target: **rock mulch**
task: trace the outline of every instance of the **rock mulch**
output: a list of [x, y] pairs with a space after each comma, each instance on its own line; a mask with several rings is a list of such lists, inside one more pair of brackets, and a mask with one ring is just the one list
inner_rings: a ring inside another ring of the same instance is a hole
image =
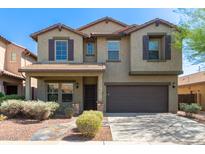
[[60, 118], [58, 119], [53, 119], [45, 120], [40, 122], [35, 120], [23, 119], [11, 119], [3, 121], [0, 122], [0, 140], [3, 141], [26, 141], [31, 140], [33, 134], [40, 129], [46, 128], [57, 124], [68, 123], [72, 120], [68, 119], [64, 119]]

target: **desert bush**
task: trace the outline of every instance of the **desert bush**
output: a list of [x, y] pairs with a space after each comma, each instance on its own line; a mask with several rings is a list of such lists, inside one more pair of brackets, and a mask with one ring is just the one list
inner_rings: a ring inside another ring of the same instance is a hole
[[203, 108], [201, 106], [195, 103], [191, 103], [193, 104], [188, 105], [190, 104], [186, 104], [184, 108], [184, 111], [188, 113], [197, 113]]
[[46, 103], [46, 104], [49, 109], [51, 113], [51, 116], [53, 116], [55, 112], [59, 109], [60, 105], [58, 103], [54, 102], [44, 102], [42, 103]]
[[3, 102], [2, 101], [0, 108], [0, 112], [9, 117], [10, 118], [14, 117], [21, 112], [22, 108], [22, 105], [20, 100], [8, 100]]
[[5, 96], [1, 91], [0, 93], [0, 98]]
[[6, 116], [2, 114], [0, 114], [0, 121], [3, 121], [7, 119], [7, 116]]
[[101, 121], [102, 119], [103, 121], [103, 113], [100, 111], [88, 110], [90, 111], [84, 111], [83, 114], [93, 114], [99, 117]]
[[180, 103], [179, 105], [179, 109], [182, 111], [184, 111], [187, 104], [185, 103]]
[[58, 108], [60, 106], [57, 103], [53, 102], [34, 101], [23, 101], [23, 106], [22, 113], [28, 118], [30, 118], [38, 120], [44, 120], [50, 118]]
[[94, 114], [84, 114], [80, 115], [76, 121], [76, 124], [78, 129], [82, 134], [83, 136], [90, 137], [94, 137], [97, 133], [101, 127], [102, 120], [96, 115]]
[[34, 101], [29, 101], [15, 100], [6, 100], [8, 101], [4, 101], [0, 107], [0, 112], [1, 112], [5, 115], [6, 115], [10, 118], [17, 116], [19, 114], [20, 114], [26, 117], [26, 118], [30, 118], [38, 120], [43, 120], [47, 119], [52, 116], [59, 106], [57, 103], [53, 102]]
[[72, 118], [74, 114], [74, 111], [72, 107], [68, 107], [66, 108], [65, 108], [64, 112], [66, 117], [68, 118]]

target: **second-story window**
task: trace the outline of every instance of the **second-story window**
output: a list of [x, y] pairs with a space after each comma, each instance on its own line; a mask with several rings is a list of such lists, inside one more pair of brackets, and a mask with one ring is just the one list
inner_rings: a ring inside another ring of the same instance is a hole
[[11, 61], [14, 62], [16, 61], [16, 52], [11, 52]]
[[120, 59], [119, 53], [120, 49], [120, 41], [116, 40], [112, 40], [114, 41], [108, 41], [107, 48], [108, 46], [108, 60], [111, 61], [119, 61]]
[[88, 43], [87, 44], [87, 48], [86, 55], [89, 56], [93, 56], [94, 54], [94, 43], [90, 42]]
[[148, 58], [151, 60], [155, 60], [159, 59], [159, 53], [160, 47], [159, 49], [160, 44], [160, 40], [158, 39], [151, 39], [149, 40], [149, 44], [148, 49], [149, 47], [148, 52]]
[[56, 40], [55, 43], [55, 55], [56, 61], [63, 61], [68, 60], [68, 41], [66, 40]]

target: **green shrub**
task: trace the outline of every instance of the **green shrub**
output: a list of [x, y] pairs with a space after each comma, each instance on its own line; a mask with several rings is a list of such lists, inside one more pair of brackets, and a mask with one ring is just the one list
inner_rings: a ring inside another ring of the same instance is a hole
[[5, 96], [1, 91], [0, 93], [0, 98]]
[[88, 110], [90, 111], [84, 111], [83, 114], [93, 114], [99, 117], [101, 121], [102, 119], [103, 121], [103, 113], [100, 111]]
[[15, 100], [23, 100], [26, 98], [24, 96], [12, 95], [6, 95], [2, 97], [0, 97], [0, 102], [1, 102], [8, 100], [12, 100], [10, 99]]
[[30, 101], [14, 100], [6, 100], [8, 101], [4, 101], [0, 107], [0, 112], [1, 112], [11, 118], [16, 116], [19, 114], [23, 115], [27, 118], [30, 118], [38, 120], [43, 120], [47, 119], [52, 116], [59, 106], [57, 103], [53, 102], [34, 101]]
[[76, 124], [78, 129], [82, 134], [83, 135], [87, 137], [94, 137], [97, 133], [101, 127], [102, 120], [97, 116], [94, 114], [84, 114], [80, 115], [76, 121]]
[[21, 112], [22, 108], [22, 104], [20, 103], [23, 103], [19, 100], [8, 100], [3, 102], [2, 101], [0, 108], [0, 112], [9, 117], [10, 118], [14, 117]]
[[184, 111], [187, 104], [185, 103], [180, 103], [179, 105], [179, 109], [182, 111]]
[[69, 107], [65, 108], [64, 112], [66, 117], [68, 118], [72, 118], [74, 114], [74, 112], [73, 108]]
[[191, 103], [193, 104], [188, 105], [190, 104], [186, 104], [184, 108], [184, 111], [188, 113], [197, 113], [203, 108], [201, 106], [195, 103]]
[[7, 119], [7, 116], [6, 116], [2, 114], [0, 114], [0, 121], [3, 121]]

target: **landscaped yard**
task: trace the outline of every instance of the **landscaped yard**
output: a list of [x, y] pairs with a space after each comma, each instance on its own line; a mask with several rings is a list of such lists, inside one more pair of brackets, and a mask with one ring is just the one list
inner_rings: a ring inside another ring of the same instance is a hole
[[[103, 113], [99, 111], [85, 111], [77, 117], [72, 118], [75, 112], [72, 107], [68, 107], [62, 108], [58, 103], [54, 102], [32, 101], [27, 101], [20, 99], [19, 100], [15, 99], [6, 96], [1, 100], [0, 107], [0, 140], [19, 140], [17, 141], [24, 140], [40, 141], [53, 140], [80, 141], [87, 141], [91, 140], [100, 141], [108, 141], [112, 140], [112, 137], [109, 125], [108, 126], [107, 118], [103, 117]], [[57, 118], [60, 113], [65, 118]]]
[[40, 122], [35, 120], [15, 119], [8, 119], [10, 120], [1, 121], [0, 124], [0, 140], [30, 140], [32, 136], [32, 134], [36, 132], [37, 130], [57, 124], [63, 123], [67, 123], [71, 120], [69, 119], [53, 119], [45, 120]]

